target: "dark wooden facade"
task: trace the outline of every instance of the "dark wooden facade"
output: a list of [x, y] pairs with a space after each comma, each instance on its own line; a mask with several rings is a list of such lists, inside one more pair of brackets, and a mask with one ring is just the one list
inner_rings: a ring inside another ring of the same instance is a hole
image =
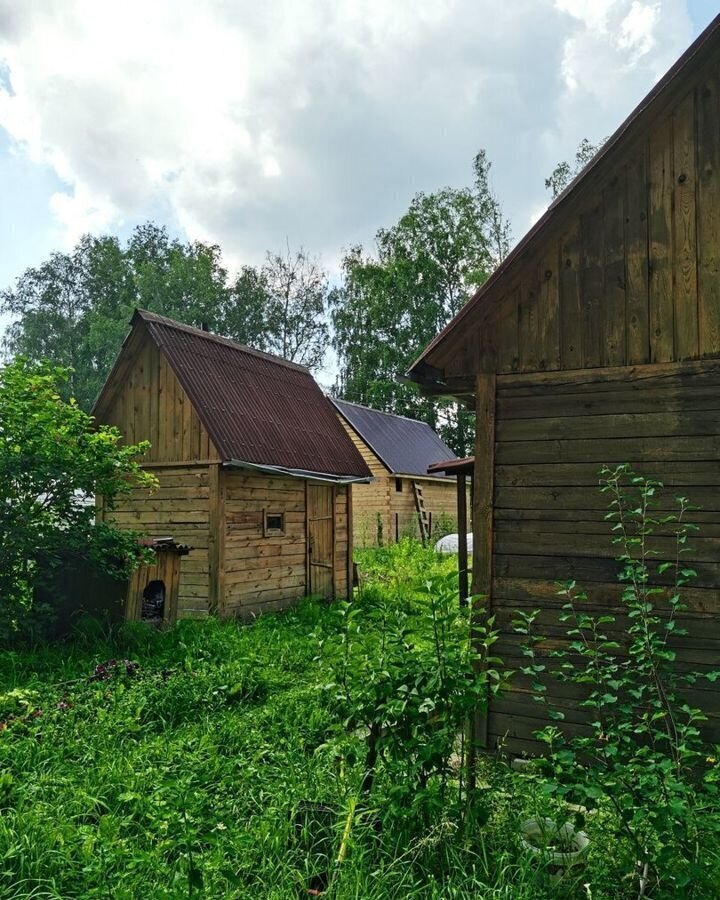
[[[699, 576], [686, 595], [690, 608], [685, 617], [691, 636], [679, 642], [678, 664], [715, 669], [720, 653], [720, 201], [720, 16], [611, 138], [593, 163], [554, 204], [449, 327], [429, 346], [410, 372], [428, 393], [456, 395], [476, 405], [477, 433], [474, 502], [474, 591], [485, 593], [503, 633], [498, 651], [514, 668], [520, 664], [518, 641], [510, 625], [514, 608], [541, 608], [548, 653], [561, 638], [556, 581], [576, 578], [598, 608], [617, 607], [616, 554], [604, 516], [608, 500], [597, 491], [601, 465], [628, 462], [639, 472], [659, 478], [703, 508], [695, 517], [702, 530], [691, 558]], [[487, 725], [490, 744], [502, 741], [513, 751], [536, 749], [532, 734], [544, 724], [522, 678], [517, 678], [511, 691], [492, 704]], [[708, 682], [692, 698], [710, 714], [709, 737], [720, 740], [720, 696]], [[557, 695], [571, 726], [583, 728], [575, 698]]]

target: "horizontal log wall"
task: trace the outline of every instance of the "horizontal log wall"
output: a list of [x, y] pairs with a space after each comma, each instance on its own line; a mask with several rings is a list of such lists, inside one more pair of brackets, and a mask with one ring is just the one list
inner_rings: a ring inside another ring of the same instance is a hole
[[[618, 548], [611, 542], [610, 524], [605, 519], [609, 500], [598, 489], [602, 464], [628, 462], [640, 473], [661, 479], [668, 486], [668, 509], [679, 492], [702, 508], [690, 516], [701, 528], [686, 559], [699, 574], [684, 595], [689, 608], [679, 623], [689, 630], [689, 637], [674, 639], [678, 666], [692, 666], [700, 671], [716, 669], [720, 658], [720, 469], [720, 362], [599, 370], [528, 376], [498, 376], [497, 383], [494, 498], [492, 606], [502, 635], [496, 651], [513, 670], [525, 664], [511, 624], [514, 609], [541, 609], [540, 630], [545, 638], [539, 653], [546, 655], [567, 641], [559, 616], [562, 601], [557, 595], [557, 582], [575, 578], [595, 611], [617, 611], [620, 588], [616, 580]], [[492, 703], [488, 724], [491, 745], [503, 740], [511, 751], [538, 750], [532, 734], [545, 724], [541, 707], [531, 700], [528, 679], [516, 675], [511, 690]], [[709, 713], [708, 737], [720, 741], [720, 690], [709, 682], [699, 682], [689, 699]], [[582, 731], [584, 720], [576, 688], [549, 682], [551, 700], [565, 712], [567, 728]], [[674, 555], [674, 539], [668, 534], [653, 541], [660, 554]], [[627, 621], [620, 618], [614, 627], [621, 642]]]
[[421, 486], [426, 510], [429, 516], [433, 534], [435, 534], [439, 522], [444, 518], [453, 531], [457, 526], [456, 479], [435, 479], [401, 476], [402, 491], [397, 492], [395, 476], [390, 476], [390, 497], [391, 540], [407, 536], [420, 540], [420, 530], [413, 487], [413, 479]]
[[385, 543], [392, 539], [389, 505], [391, 485], [388, 469], [343, 417], [339, 416], [340, 421], [371, 472], [373, 479], [367, 484], [358, 483], [352, 486], [353, 518], [353, 540], [356, 547], [377, 546], [379, 540]]
[[159, 482], [159, 490], [151, 492], [147, 489], [135, 489], [129, 495], [120, 499], [116, 510], [103, 510], [106, 521], [113, 521], [120, 527], [138, 531], [150, 537], [171, 536], [180, 543], [185, 543], [194, 548], [188, 556], [182, 557], [178, 602], [178, 615], [189, 616], [206, 614], [209, 587], [208, 568], [209, 515], [208, 510], [208, 466], [185, 466], [164, 467], [153, 470]]
[[[289, 477], [274, 477], [227, 469], [223, 473], [225, 533], [223, 545], [223, 596], [219, 606], [224, 614], [245, 617], [288, 607], [307, 594], [306, 481]], [[349, 542], [348, 525], [347, 488], [339, 485], [335, 490], [335, 589], [338, 596], [347, 596]], [[264, 512], [284, 514], [285, 534], [263, 535]]]

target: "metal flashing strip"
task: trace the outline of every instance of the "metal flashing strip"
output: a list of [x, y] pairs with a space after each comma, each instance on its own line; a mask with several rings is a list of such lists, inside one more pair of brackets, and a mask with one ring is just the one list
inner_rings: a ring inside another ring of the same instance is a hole
[[297, 469], [293, 469], [270, 465], [254, 463], [232, 459], [223, 462], [223, 467], [247, 469], [264, 473], [292, 477], [307, 480], [341, 485], [359, 483], [367, 484], [373, 479], [369, 477], [347, 476], [337, 476], [325, 473], [320, 473]]

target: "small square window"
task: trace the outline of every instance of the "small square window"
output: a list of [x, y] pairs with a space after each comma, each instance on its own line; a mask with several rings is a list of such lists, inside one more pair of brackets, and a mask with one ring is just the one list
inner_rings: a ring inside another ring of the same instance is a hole
[[402, 492], [403, 487], [402, 480], [401, 478], [396, 478], [395, 481], [395, 488], [396, 492]]
[[284, 513], [267, 512], [266, 510], [264, 517], [264, 536], [273, 535], [284, 534]]

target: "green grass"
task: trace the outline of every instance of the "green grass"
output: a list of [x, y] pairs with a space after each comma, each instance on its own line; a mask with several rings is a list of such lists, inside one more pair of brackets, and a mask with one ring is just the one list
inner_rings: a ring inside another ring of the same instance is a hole
[[[352, 832], [347, 858], [336, 868], [327, 862], [337, 853], [346, 814], [362, 775], [362, 738], [343, 735], [322, 688], [333, 678], [335, 615], [326, 605], [305, 601], [293, 611], [261, 618], [250, 627], [230, 623], [182, 621], [173, 632], [153, 633], [139, 626], [104, 634], [87, 622], [70, 643], [5, 654], [0, 657], [0, 717], [7, 725], [0, 734], [0, 898], [279, 898], [304, 897], [314, 874], [332, 869], [332, 898], [505, 898], [515, 900], [582, 897], [617, 898], [634, 896], [626, 858], [600, 824], [591, 827], [592, 847], [587, 867], [557, 883], [533, 865], [519, 847], [518, 830], [522, 819], [549, 808], [533, 781], [498, 762], [485, 761], [481, 772], [483, 823], [459, 830], [453, 806], [424, 823], [384, 819], [382, 779], [372, 817], [384, 823], [380, 832], [361, 817]], [[392, 549], [361, 553], [365, 590], [356, 603], [370, 603], [382, 592], [411, 608], [418, 602], [413, 587], [430, 572], [449, 571], [454, 564], [408, 542]], [[292, 826], [298, 807], [308, 801], [330, 808], [306, 834]], [[89, 680], [97, 665], [113, 658], [120, 664], [108, 680]], [[136, 674], [125, 674], [125, 659], [140, 664]]]

